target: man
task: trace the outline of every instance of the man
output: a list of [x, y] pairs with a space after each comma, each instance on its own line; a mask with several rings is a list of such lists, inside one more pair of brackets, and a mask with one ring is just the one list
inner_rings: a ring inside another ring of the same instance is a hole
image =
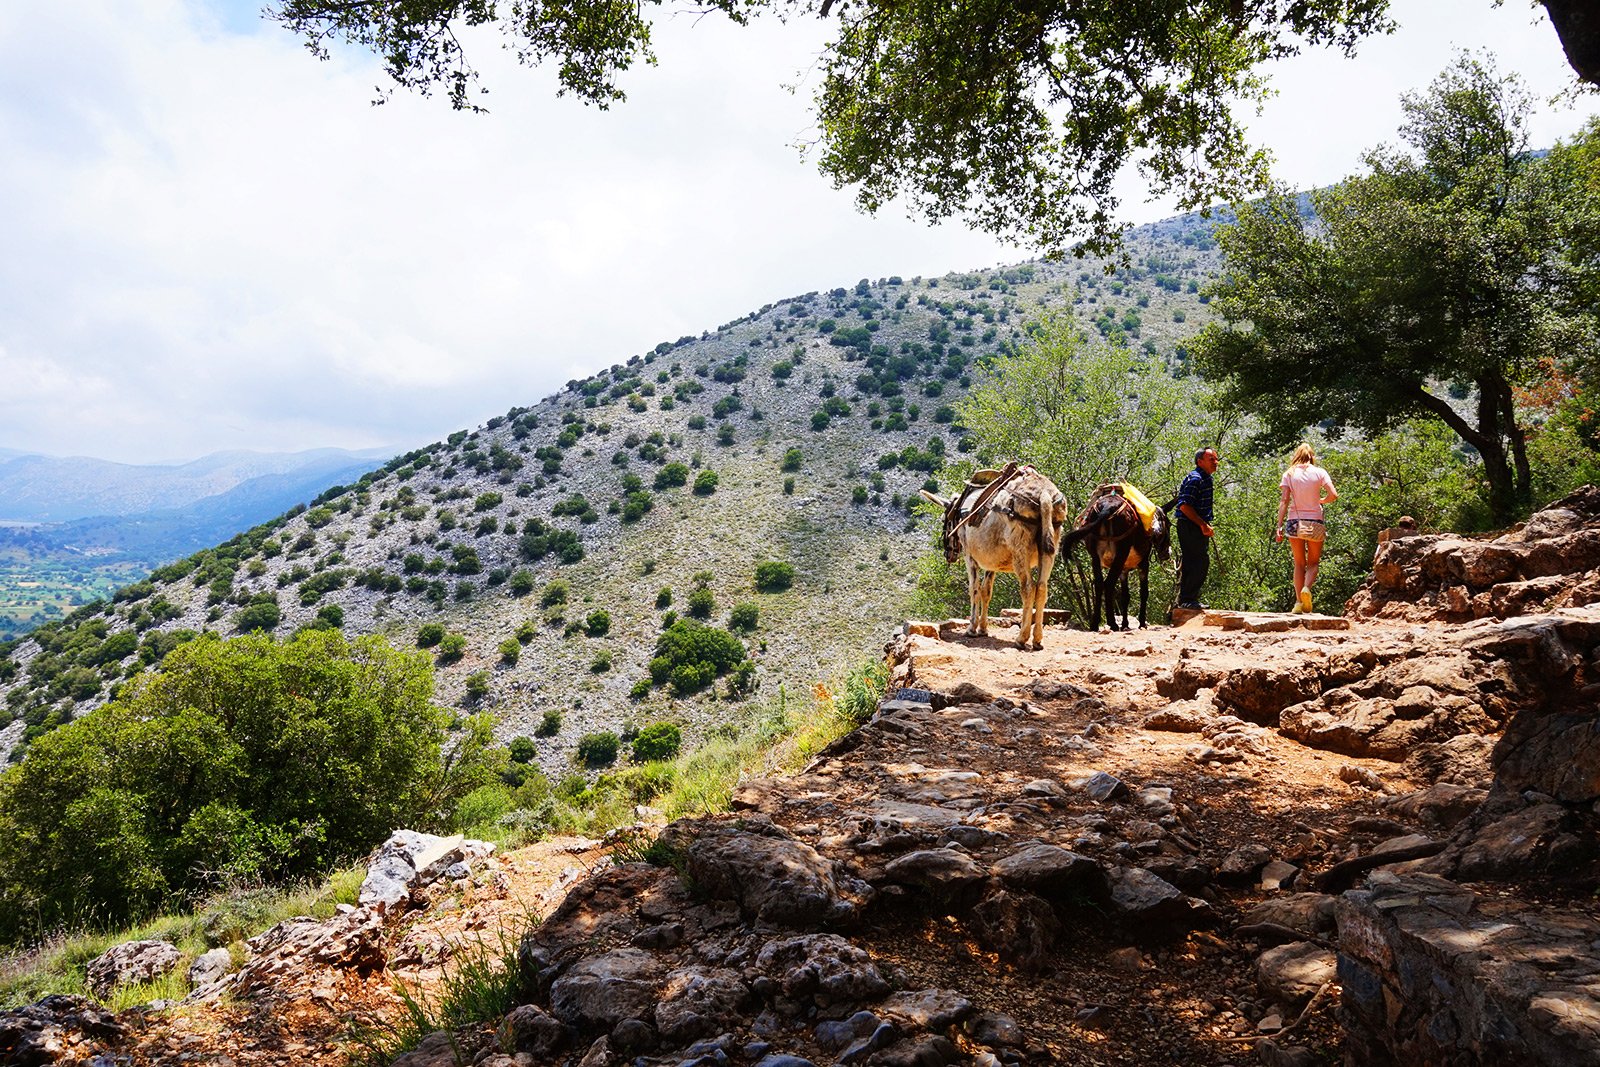
[[1178, 514], [1176, 526], [1180, 546], [1179, 589], [1179, 607], [1201, 610], [1200, 591], [1209, 569], [1209, 540], [1213, 535], [1213, 477], [1218, 465], [1218, 452], [1208, 447], [1196, 452], [1195, 469], [1186, 476], [1180, 486], [1176, 500]]

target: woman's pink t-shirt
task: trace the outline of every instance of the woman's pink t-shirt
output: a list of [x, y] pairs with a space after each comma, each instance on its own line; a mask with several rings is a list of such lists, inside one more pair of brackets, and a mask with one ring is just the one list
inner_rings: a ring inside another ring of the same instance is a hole
[[1323, 468], [1314, 464], [1301, 465], [1297, 464], [1287, 468], [1280, 482], [1280, 488], [1287, 487], [1290, 492], [1289, 506], [1286, 515], [1286, 519], [1304, 519], [1323, 520], [1320, 488], [1325, 485], [1330, 493], [1335, 491], [1329, 475]]

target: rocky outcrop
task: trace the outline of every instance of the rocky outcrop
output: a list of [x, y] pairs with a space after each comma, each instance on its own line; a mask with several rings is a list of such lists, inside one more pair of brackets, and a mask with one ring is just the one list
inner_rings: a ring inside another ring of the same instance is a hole
[[1346, 1033], [1348, 1061], [1376, 1067], [1471, 1067], [1510, 1064], [1600, 1065], [1600, 948], [1600, 923], [1592, 914], [1541, 908], [1505, 898], [1482, 898], [1465, 888], [1435, 876], [1380, 873], [1372, 875], [1366, 887], [1346, 894], [1338, 905], [1339, 941], [1338, 976], [1342, 988], [1341, 1017]]
[[1463, 622], [1483, 618], [1506, 618], [1600, 601], [1600, 488], [1587, 486], [1535, 513], [1525, 524], [1509, 533], [1494, 538], [1441, 534], [1400, 537], [1378, 545], [1371, 575], [1346, 606], [1346, 614], [1354, 618]]
[[176, 969], [182, 959], [182, 954], [176, 946], [164, 940], [139, 940], [118, 944], [89, 963], [86, 974], [86, 983], [91, 993], [102, 998], [120, 985], [152, 981]]

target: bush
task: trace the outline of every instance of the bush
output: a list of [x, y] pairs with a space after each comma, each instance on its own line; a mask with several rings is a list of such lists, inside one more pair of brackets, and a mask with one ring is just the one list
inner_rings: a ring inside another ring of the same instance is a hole
[[579, 762], [590, 767], [606, 766], [615, 762], [621, 745], [620, 739], [615, 733], [608, 731], [599, 731], [586, 734], [579, 739], [576, 749], [576, 757]]
[[657, 490], [684, 486], [688, 480], [689, 469], [686, 464], [679, 462], [673, 462], [665, 465], [658, 470], [653, 481], [653, 488]]
[[662, 587], [658, 592], [655, 601], [655, 606], [658, 610], [667, 608], [672, 604], [673, 595], [671, 587]]
[[629, 694], [630, 698], [636, 701], [641, 701], [648, 697], [652, 687], [652, 681], [649, 679], [641, 679], [633, 685]]
[[226, 640], [207, 635], [173, 649], [160, 670], [128, 681], [116, 701], [33, 742], [25, 761], [0, 779], [0, 943], [13, 944], [70, 923], [121, 924], [212, 890], [220, 879], [280, 880], [310, 876], [376, 846], [397, 826], [441, 822], [460, 798], [489, 779], [487, 723], [475, 719], [447, 761], [445, 719], [432, 704], [432, 673], [423, 655], [397, 651], [376, 636], [348, 642], [337, 631], [308, 631], [280, 644], [260, 635]]
[[501, 641], [498, 648], [502, 661], [509, 666], [514, 666], [519, 662], [522, 645], [515, 636]]
[[567, 603], [570, 596], [570, 586], [568, 582], [562, 579], [557, 579], [547, 584], [540, 597], [540, 606], [546, 608]]
[[557, 709], [547, 709], [543, 712], [540, 722], [535, 730], [535, 736], [543, 738], [555, 736], [560, 731], [563, 719], [562, 712]]
[[459, 800], [454, 813], [453, 826], [459, 833], [493, 827], [512, 807], [512, 796], [502, 784], [490, 783], [479, 787]]
[[513, 762], [524, 764], [531, 762], [537, 756], [537, 750], [533, 741], [525, 736], [519, 736], [514, 738], [509, 742], [508, 747], [510, 758]]
[[646, 726], [633, 741], [631, 749], [631, 757], [634, 762], [646, 762], [670, 760], [676, 757], [680, 750], [682, 737], [680, 727], [675, 724], [663, 722], [657, 722]]
[[438, 658], [440, 663], [449, 664], [460, 660], [464, 655], [466, 648], [466, 639], [463, 635], [455, 633], [447, 633], [440, 641], [438, 647]]
[[798, 472], [801, 468], [803, 457], [802, 451], [798, 448], [789, 448], [785, 453], [780, 465], [780, 471], [788, 473]]
[[765, 593], [777, 593], [785, 591], [792, 587], [796, 574], [795, 568], [791, 564], [774, 561], [764, 561], [757, 564], [755, 569], [754, 584], [757, 591]]
[[608, 611], [601, 609], [597, 609], [589, 614], [584, 625], [584, 632], [591, 637], [605, 636], [610, 630], [612, 620]]
[[608, 650], [601, 650], [595, 656], [590, 666], [591, 673], [604, 673], [609, 671], [612, 666], [612, 653]]
[[729, 629], [734, 632], [743, 632], [747, 633], [755, 630], [758, 623], [759, 609], [756, 604], [749, 602], [742, 602], [732, 609], [729, 619]]
[[512, 573], [508, 583], [508, 588], [513, 595], [520, 596], [526, 595], [534, 589], [535, 579], [533, 573], [524, 567]]
[[746, 654], [743, 644], [732, 633], [679, 618], [668, 625], [658, 639], [655, 656], [650, 663], [651, 678], [658, 684], [670, 682], [675, 692], [682, 695], [698, 691], [745, 660]]
[[445, 633], [443, 626], [438, 623], [424, 623], [417, 632], [416, 642], [417, 648], [429, 648], [437, 645], [443, 640]]
[[718, 475], [714, 471], [708, 470], [702, 470], [696, 477], [692, 490], [695, 495], [703, 496], [712, 494], [717, 488], [719, 481]]
[[709, 588], [699, 587], [692, 591], [688, 598], [687, 612], [691, 617], [699, 619], [709, 618], [713, 612], [715, 607], [714, 596]]
[[488, 696], [490, 689], [490, 677], [489, 672], [480, 670], [472, 673], [465, 679], [465, 699], [469, 702], [475, 703]]
[[261, 632], [269, 633], [277, 627], [281, 618], [281, 610], [275, 599], [269, 598], [256, 600], [235, 614], [234, 621], [237, 630], [242, 633]]

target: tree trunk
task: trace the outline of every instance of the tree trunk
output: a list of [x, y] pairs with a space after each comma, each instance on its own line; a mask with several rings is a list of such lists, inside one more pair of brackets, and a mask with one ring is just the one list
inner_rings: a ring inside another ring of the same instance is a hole
[[1514, 396], [1509, 384], [1502, 381], [1500, 385], [1503, 436], [1509, 444], [1515, 472], [1515, 499], [1519, 513], [1531, 509], [1532, 498], [1531, 469], [1526, 452], [1526, 434], [1517, 423]]
[[1570, 65], [1579, 78], [1592, 84], [1600, 85], [1600, 8], [1591, 0], [1541, 0], [1557, 33]]
[[[1489, 503], [1493, 520], [1497, 526], [1509, 525], [1515, 515], [1517, 490], [1507, 459], [1500, 415], [1499, 394], [1505, 383], [1498, 376], [1477, 380], [1478, 396], [1477, 426], [1468, 422], [1444, 400], [1418, 386], [1413, 395], [1419, 406], [1441, 420], [1479, 453], [1483, 461], [1489, 488]], [[1518, 463], [1527, 464], [1524, 455]]]

